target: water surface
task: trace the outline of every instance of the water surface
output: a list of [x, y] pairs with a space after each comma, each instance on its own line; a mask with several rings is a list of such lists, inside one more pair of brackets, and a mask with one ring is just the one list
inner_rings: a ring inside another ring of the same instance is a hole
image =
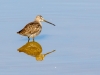
[[[43, 0], [39, 1], [29, 0], [19, 0], [21, 1], [15, 0], [1, 0], [0, 3], [0, 26], [1, 24], [0, 31], [0, 35], [1, 33], [0, 40], [0, 60], [1, 58], [0, 65], [0, 75], [51, 75], [100, 75], [100, 48], [99, 43], [100, 45], [100, 34], [99, 36], [100, 30], [100, 1], [98, 0], [61, 0]], [[42, 23], [43, 25], [43, 29], [41, 33], [38, 37], [35, 38], [35, 41], [39, 43], [42, 46], [43, 50], [42, 52], [45, 53], [53, 50], [57, 51], [53, 53], [45, 57], [46, 58], [42, 61], [36, 61], [34, 57], [29, 56], [24, 53], [20, 53], [16, 50], [27, 42], [27, 37], [22, 36], [17, 34], [16, 32], [23, 28], [26, 24], [32, 21], [33, 21], [36, 16], [37, 15], [41, 15], [47, 20], [55, 24], [56, 25], [55, 27], [46, 23]]]

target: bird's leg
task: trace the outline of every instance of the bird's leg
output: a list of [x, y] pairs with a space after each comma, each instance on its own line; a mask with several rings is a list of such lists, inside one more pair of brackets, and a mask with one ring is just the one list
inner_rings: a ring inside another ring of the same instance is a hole
[[34, 43], [34, 39], [33, 37], [33, 41]]
[[28, 43], [30, 39], [28, 36]]

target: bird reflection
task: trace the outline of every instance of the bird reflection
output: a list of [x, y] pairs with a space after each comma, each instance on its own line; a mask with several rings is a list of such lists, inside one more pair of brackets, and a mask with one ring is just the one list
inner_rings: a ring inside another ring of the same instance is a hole
[[20, 52], [23, 52], [31, 56], [35, 57], [37, 61], [41, 61], [44, 60], [44, 57], [49, 54], [55, 51], [56, 50], [54, 50], [50, 52], [48, 52], [44, 54], [42, 54], [42, 47], [38, 42], [32, 41], [33, 42], [28, 42], [17, 50]]

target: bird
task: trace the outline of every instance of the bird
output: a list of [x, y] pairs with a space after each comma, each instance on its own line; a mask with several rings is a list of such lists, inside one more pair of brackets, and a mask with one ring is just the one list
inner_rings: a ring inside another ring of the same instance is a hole
[[56, 25], [44, 19], [41, 15], [37, 15], [34, 21], [30, 22], [27, 24], [26, 25], [24, 28], [17, 32], [17, 34], [19, 34], [23, 36], [27, 36], [28, 38], [28, 42], [30, 41], [30, 37], [31, 39], [32, 37], [34, 42], [34, 38], [38, 35], [39, 35], [42, 29], [42, 25], [41, 22], [45, 22], [50, 24], [54, 26]]

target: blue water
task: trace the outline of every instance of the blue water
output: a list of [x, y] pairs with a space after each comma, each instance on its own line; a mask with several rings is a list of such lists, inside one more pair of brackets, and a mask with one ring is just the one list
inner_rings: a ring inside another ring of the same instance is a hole
[[[0, 26], [1, 24], [0, 31], [0, 35], [1, 33], [0, 40], [0, 60], [1, 58], [0, 65], [0, 75], [100, 75], [100, 1], [98, 0], [47, 0], [36, 0], [38, 1], [32, 0], [0, 0]], [[27, 42], [27, 37], [22, 36], [17, 34], [16, 32], [23, 28], [26, 24], [32, 21], [33, 21], [36, 16], [37, 15], [41, 15], [47, 20], [55, 24], [56, 25], [55, 27], [49, 24], [43, 22], [42, 25], [43, 25], [43, 29], [40, 35], [35, 38], [35, 42], [36, 40], [41, 45], [43, 49], [43, 53], [50, 52], [48, 51], [56, 50], [55, 52], [45, 57], [46, 58], [42, 61], [36, 61], [34, 57], [29, 56], [24, 53], [20, 53], [16, 50], [19, 48]]]

